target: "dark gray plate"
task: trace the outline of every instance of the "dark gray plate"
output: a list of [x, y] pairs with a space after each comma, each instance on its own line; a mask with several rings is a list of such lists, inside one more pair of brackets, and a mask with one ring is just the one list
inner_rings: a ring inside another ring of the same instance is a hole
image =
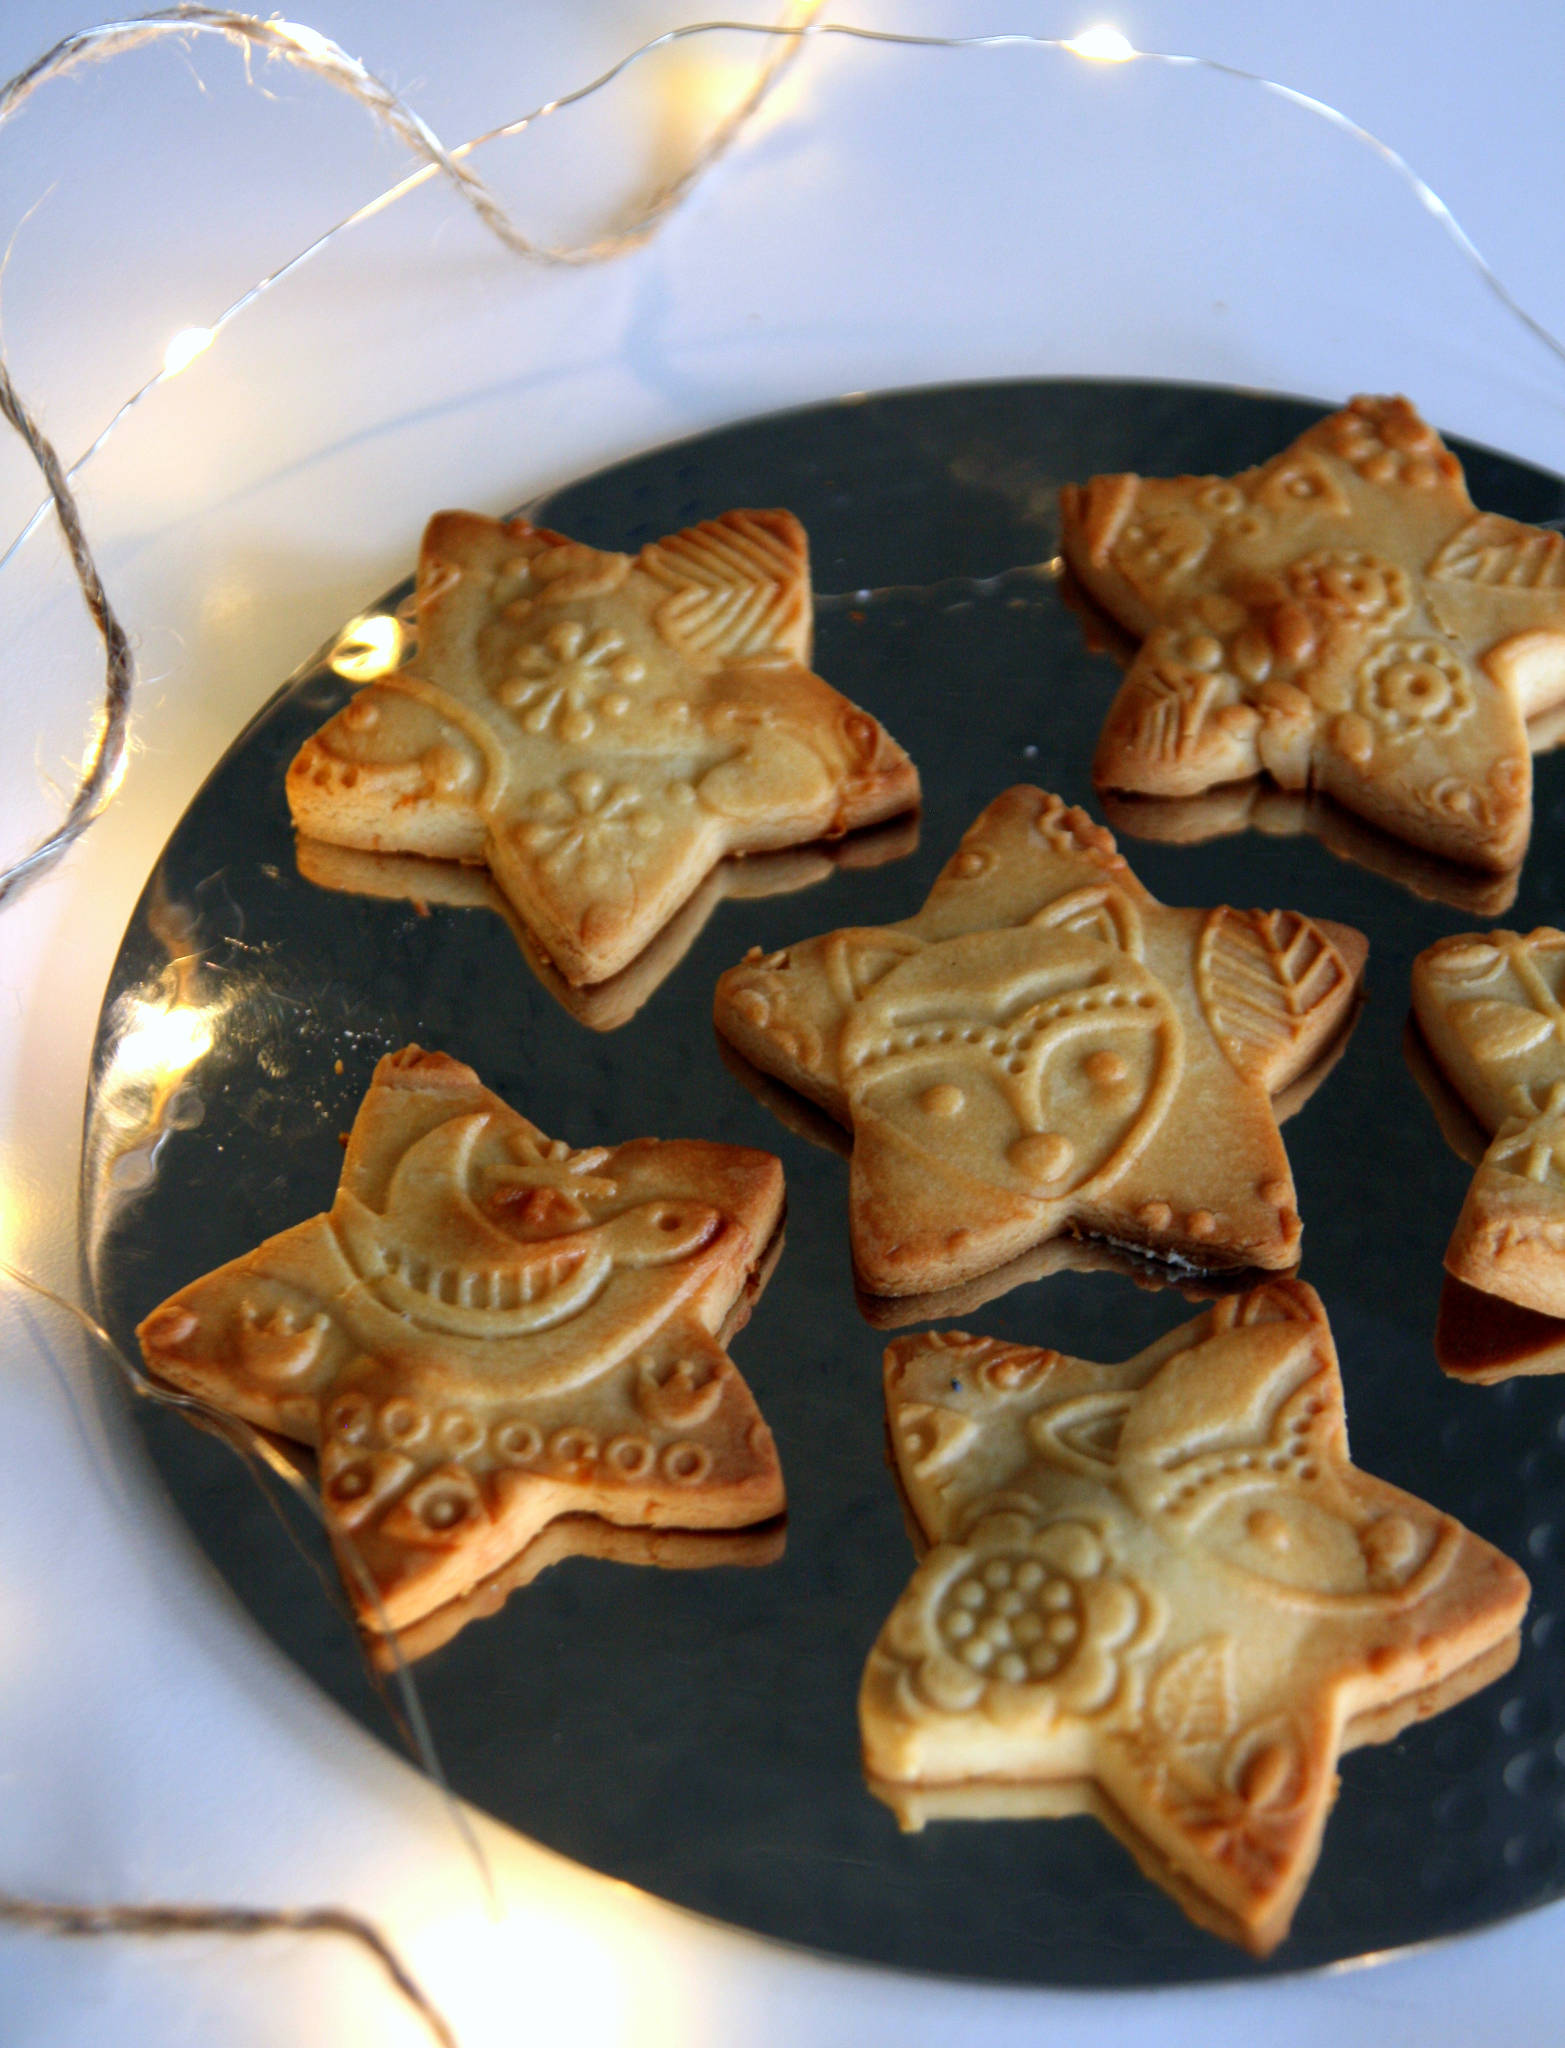
[[[284, 689], [239, 738], [176, 830], [129, 927], [106, 997], [89, 1117], [85, 1235], [101, 1314], [127, 1349], [135, 1321], [178, 1285], [330, 1203], [345, 1131], [379, 1054], [411, 1040], [459, 1055], [523, 1112], [574, 1143], [691, 1134], [776, 1150], [788, 1171], [789, 1237], [776, 1278], [734, 1351], [781, 1445], [791, 1500], [787, 1555], [768, 1569], [667, 1572], [579, 1560], [556, 1567], [420, 1665], [416, 1676], [454, 1788], [526, 1833], [604, 1872], [736, 1925], [834, 1953], [908, 1969], [1039, 1984], [1130, 1986], [1298, 1969], [1441, 1936], [1530, 1908], [1565, 1891], [1565, 1644], [1559, 1626], [1565, 1534], [1565, 1380], [1517, 1380], [1483, 1391], [1447, 1382], [1431, 1355], [1443, 1249], [1470, 1172], [1448, 1149], [1400, 1054], [1411, 956], [1436, 937], [1480, 921], [1301, 838], [1244, 831], [1197, 846], [1123, 841], [1143, 879], [1166, 902], [1288, 905], [1351, 922], [1371, 936], [1369, 1000], [1343, 1062], [1288, 1130], [1312, 1281], [1325, 1298], [1341, 1352], [1356, 1461], [1454, 1512], [1526, 1566], [1536, 1587], [1520, 1662], [1508, 1679], [1385, 1748], [1354, 1753], [1291, 1939], [1262, 1967], [1192, 1927], [1092, 1820], [940, 1824], [905, 1838], [859, 1778], [855, 1693], [866, 1653], [913, 1564], [883, 1452], [878, 1336], [857, 1309], [847, 1254], [844, 1163], [785, 1128], [723, 1068], [709, 1022], [713, 981], [748, 948], [910, 913], [978, 809], [1017, 779], [1091, 801], [1090, 753], [1117, 676], [1035, 566], [1055, 554], [1057, 484], [1101, 470], [1231, 471], [1280, 449], [1315, 413], [1283, 399], [1192, 388], [1053, 382], [932, 390], [843, 403], [733, 428], [623, 464], [530, 508], [538, 519], [600, 546], [628, 548], [734, 505], [790, 505], [810, 530], [819, 603], [817, 669], [884, 720], [922, 767], [927, 799], [919, 851], [880, 868], [845, 869], [808, 893], [721, 904], [683, 962], [626, 1028], [600, 1035], [573, 1020], [534, 978], [498, 915], [336, 893], [300, 879], [281, 786], [292, 752], [346, 694], [338, 677], [316, 669]], [[180, 1418], [139, 1405], [157, 1466], [208, 1552], [261, 1623], [331, 1695], [380, 1734], [392, 1728], [347, 1626], [241, 1463]], [[1114, 1274], [1063, 1274], [1020, 1289], [962, 1320], [971, 1328], [1110, 1361], [1196, 1312], [1175, 1291], [1147, 1292]], [[1565, 759], [1540, 760], [1533, 849], [1509, 923], [1559, 922]], [[1478, 504], [1534, 522], [1565, 513], [1562, 480], [1470, 448], [1462, 451]]]

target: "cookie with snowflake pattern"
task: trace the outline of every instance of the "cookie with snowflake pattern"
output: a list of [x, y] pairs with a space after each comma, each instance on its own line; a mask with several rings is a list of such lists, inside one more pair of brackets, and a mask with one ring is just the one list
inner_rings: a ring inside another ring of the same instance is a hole
[[809, 670], [812, 607], [806, 534], [787, 511], [735, 511], [645, 547], [635, 556], [595, 549], [520, 520], [504, 523], [457, 511], [436, 515], [424, 533], [415, 600], [416, 641], [400, 666], [367, 685], [300, 749], [287, 774], [288, 804], [301, 835], [352, 848], [484, 864], [553, 963], [573, 986], [603, 982], [639, 955], [721, 859], [839, 835], [913, 809], [920, 794], [914, 765], [878, 723]]

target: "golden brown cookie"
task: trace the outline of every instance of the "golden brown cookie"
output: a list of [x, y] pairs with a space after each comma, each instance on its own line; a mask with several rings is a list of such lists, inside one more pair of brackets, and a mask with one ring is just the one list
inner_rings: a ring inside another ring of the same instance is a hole
[[849, 1224], [860, 1281], [873, 1294], [917, 1294], [957, 1285], [1070, 1228], [1208, 1268], [1288, 1268], [1298, 1257], [1300, 1219], [1272, 1099], [1319, 1058], [1351, 1014], [1368, 946], [1357, 931], [1287, 912], [1165, 909], [1138, 882], [1104, 828], [1050, 794], [1018, 786], [983, 811], [915, 916], [888, 927], [839, 931], [731, 969], [717, 985], [716, 1026], [750, 1060], [853, 1129]]
[[1503, 931], [1447, 937], [1416, 957], [1412, 977], [1413, 1010], [1422, 1035], [1439, 1068], [1489, 1137], [1445, 1256], [1446, 1270], [1469, 1285], [1553, 1317], [1565, 1317], [1565, 931], [1544, 927], [1525, 935]]
[[412, 1047], [382, 1059], [353, 1126], [333, 1207], [179, 1291], [145, 1319], [137, 1335], [156, 1376], [260, 1427], [318, 1446], [324, 1507], [362, 1623], [395, 1630], [465, 1593], [518, 1554], [547, 1523], [572, 1512], [643, 1527], [741, 1528], [779, 1514], [785, 1502], [773, 1438], [717, 1336], [763, 1258], [782, 1212], [783, 1171], [771, 1155], [712, 1143], [645, 1139], [582, 1151], [546, 1138], [455, 1060]]
[[552, 961], [573, 985], [604, 981], [638, 955], [722, 857], [797, 844], [883, 820], [918, 803], [917, 771], [879, 724], [809, 671], [812, 607], [805, 533], [789, 513], [736, 511], [627, 555], [596, 550], [520, 520], [503, 523], [464, 513], [437, 514], [425, 531], [418, 573], [415, 650], [401, 667], [367, 685], [298, 752], [287, 778], [293, 822], [308, 837], [347, 847], [485, 864]]
[[1458, 862], [1502, 872], [1524, 857], [1531, 820], [1531, 761], [1524, 721], [1565, 700], [1565, 538], [1474, 508], [1457, 461], [1405, 400], [1362, 398], [1313, 426], [1269, 463], [1231, 478], [1102, 476], [1062, 492], [1062, 549], [1081, 584], [1144, 642], [1109, 713], [1094, 766], [1099, 784], [1152, 795], [1185, 796], [1266, 771], [1287, 789], [1313, 784], [1392, 834]]
[[1143, 1865], [1202, 1919], [1264, 1954], [1284, 1936], [1319, 1849], [1343, 1746], [1387, 1737], [1498, 1674], [1513, 1657], [1529, 1586], [1515, 1565], [1452, 1519], [1350, 1464], [1336, 1351], [1319, 1297], [1298, 1281], [1277, 1281], [1224, 1301], [1116, 1367], [957, 1333], [927, 1333], [889, 1346], [884, 1377], [898, 1477], [929, 1549], [870, 1654], [859, 1701], [865, 1763], [873, 1787], [915, 1825], [924, 1811], [1110, 1808]]

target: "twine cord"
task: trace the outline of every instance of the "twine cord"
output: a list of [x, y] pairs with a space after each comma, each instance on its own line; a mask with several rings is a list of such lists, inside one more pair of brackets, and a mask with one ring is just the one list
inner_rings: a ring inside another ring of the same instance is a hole
[[[186, 2], [173, 8], [80, 31], [63, 39], [0, 89], [0, 128], [15, 117], [32, 93], [87, 63], [106, 60], [162, 36], [214, 35], [295, 65], [347, 93], [423, 161], [421, 167], [340, 221], [237, 298], [206, 331], [207, 343], [278, 283], [352, 228], [374, 217], [435, 176], [443, 176], [505, 247], [521, 258], [554, 265], [604, 261], [646, 241], [746, 128], [796, 54], [799, 35], [825, 0], [795, 0], [799, 23], [773, 25], [785, 41], [770, 55], [744, 99], [722, 119], [683, 169], [639, 204], [620, 230], [579, 247], [541, 245], [521, 232], [481, 179], [462, 161], [487, 141], [519, 134], [535, 121], [600, 91], [652, 49], [697, 31], [676, 31], [636, 50], [597, 80], [489, 133], [448, 150], [418, 113], [372, 72], [315, 29], [277, 19], [269, 20]], [[2, 572], [52, 510], [60, 525], [89, 613], [105, 644], [107, 682], [98, 733], [66, 815], [57, 828], [0, 871], [0, 906], [62, 857], [99, 816], [118, 787], [126, 757], [136, 669], [127, 636], [109, 604], [85, 537], [71, 484], [128, 415], [175, 372], [166, 365], [128, 396], [68, 470], [17, 395], [0, 348], [0, 410], [22, 437], [44, 477], [49, 493], [0, 557]]]
[[148, 1937], [212, 1933], [250, 1936], [273, 1933], [328, 1934], [353, 1941], [373, 1957], [400, 1996], [420, 2018], [439, 2048], [460, 2048], [455, 2033], [384, 1935], [370, 1922], [342, 1908], [264, 1909], [237, 1907], [196, 1907], [176, 1904], [73, 1906], [36, 1901], [0, 1891], [0, 1921], [55, 1935], [81, 1937], [127, 1934]]
[[498, 1896], [488, 1859], [447, 1779], [432, 1738], [418, 1688], [381, 1601], [379, 1590], [349, 1531], [330, 1527], [318, 1493], [264, 1432], [193, 1395], [162, 1385], [122, 1351], [109, 1331], [85, 1308], [0, 1258], [0, 1277], [67, 1314], [103, 1352], [133, 1395], [181, 1413], [198, 1426], [228, 1443], [255, 1470], [270, 1473], [301, 1503], [329, 1537], [346, 1572], [376, 1618], [377, 1628], [389, 1649], [407, 1735], [417, 1763], [441, 1793], [452, 1820], [478, 1870], [491, 1910]]
[[83, 774], [66, 816], [55, 832], [0, 873], [0, 907], [27, 880], [58, 858], [104, 809], [118, 785], [128, 743], [129, 713], [135, 678], [134, 658], [125, 632], [109, 602], [81, 525], [78, 509], [56, 451], [16, 391], [3, 357], [0, 353], [0, 410], [23, 440], [42, 472], [90, 618], [103, 641], [106, 655], [105, 699], [99, 727]]

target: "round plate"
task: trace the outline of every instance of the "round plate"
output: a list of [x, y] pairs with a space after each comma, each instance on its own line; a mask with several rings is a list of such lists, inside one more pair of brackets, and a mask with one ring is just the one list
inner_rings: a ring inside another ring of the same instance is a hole
[[[1057, 485], [1101, 471], [1230, 472], [1279, 451], [1319, 410], [1278, 398], [1183, 387], [1052, 381], [948, 388], [841, 403], [739, 426], [617, 466], [528, 508], [533, 518], [595, 545], [627, 550], [733, 506], [789, 505], [812, 538], [817, 671], [882, 719], [922, 768], [926, 804], [916, 853], [832, 870], [803, 892], [718, 900], [682, 958], [627, 1022], [573, 1016], [529, 967], [510, 925], [490, 906], [319, 885], [300, 874], [282, 788], [287, 762], [351, 687], [324, 665], [286, 686], [236, 741], [175, 831], [128, 928], [104, 1004], [90, 1101], [83, 1225], [99, 1312], [128, 1352], [137, 1320], [176, 1287], [331, 1203], [345, 1132], [380, 1054], [411, 1041], [457, 1055], [525, 1115], [578, 1146], [655, 1133], [761, 1146], [784, 1159], [790, 1204], [782, 1261], [733, 1353], [777, 1436], [790, 1494], [786, 1553], [771, 1564], [668, 1571], [581, 1558], [557, 1564], [415, 1666], [435, 1743], [454, 1790], [536, 1839], [601, 1871], [738, 1926], [862, 1961], [998, 1981], [1125, 1987], [1310, 1967], [1442, 1936], [1530, 1908], [1565, 1891], [1564, 1641], [1557, 1625], [1565, 1544], [1565, 1379], [1517, 1379], [1483, 1390], [1445, 1380], [1432, 1357], [1443, 1248], [1471, 1171], [1449, 1148], [1402, 1055], [1410, 960], [1433, 940], [1501, 913], [1488, 885], [1399, 857], [1336, 815], [1242, 795], [1200, 844], [1120, 837], [1139, 875], [1164, 902], [1284, 905], [1355, 924], [1370, 936], [1369, 997], [1341, 1063], [1285, 1130], [1306, 1226], [1304, 1274], [1323, 1294], [1341, 1355], [1356, 1462], [1454, 1513], [1526, 1566], [1535, 1588], [1520, 1661], [1508, 1678], [1387, 1746], [1348, 1754], [1319, 1864], [1284, 1947], [1260, 1965], [1193, 1927], [1092, 1819], [942, 1823], [905, 1836], [860, 1777], [855, 1697], [865, 1656], [915, 1562], [885, 1458], [878, 1334], [857, 1305], [847, 1251], [845, 1162], [771, 1114], [722, 1062], [709, 1020], [713, 982], [749, 948], [909, 915], [979, 809], [1017, 780], [1091, 802], [1090, 756], [1119, 672], [1088, 644], [1054, 577]], [[265, 1629], [334, 1697], [380, 1735], [394, 1725], [333, 1595], [333, 1571], [312, 1528], [285, 1529], [243, 1463], [177, 1415], [142, 1402], [137, 1412], [158, 1467], [201, 1542]], [[960, 1320], [984, 1333], [1116, 1361], [1197, 1311], [1178, 1293], [1105, 1272], [1064, 1272], [1012, 1291]], [[1508, 923], [1557, 918], [1565, 758], [1539, 759], [1533, 846]], [[1477, 504], [1534, 523], [1565, 515], [1565, 482], [1484, 451], [1462, 449]]]

